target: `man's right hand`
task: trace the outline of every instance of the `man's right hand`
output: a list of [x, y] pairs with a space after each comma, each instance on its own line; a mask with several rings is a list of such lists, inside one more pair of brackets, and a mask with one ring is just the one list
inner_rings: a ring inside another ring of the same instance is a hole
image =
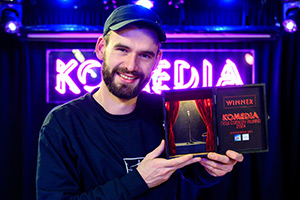
[[201, 158], [197, 157], [193, 158], [193, 155], [186, 155], [181, 157], [168, 160], [163, 158], [157, 158], [164, 150], [165, 145], [165, 141], [163, 140], [162, 140], [161, 144], [154, 150], [148, 154], [146, 156], [137, 168], [138, 171], [150, 189], [161, 184], [169, 179], [170, 177], [176, 170], [193, 163], [200, 162]]

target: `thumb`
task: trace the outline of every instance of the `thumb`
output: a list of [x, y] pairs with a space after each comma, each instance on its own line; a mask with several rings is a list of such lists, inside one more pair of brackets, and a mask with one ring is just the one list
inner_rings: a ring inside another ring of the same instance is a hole
[[151, 152], [146, 155], [147, 158], [152, 159], [158, 157], [164, 150], [165, 144], [165, 140], [162, 140], [159, 146]]

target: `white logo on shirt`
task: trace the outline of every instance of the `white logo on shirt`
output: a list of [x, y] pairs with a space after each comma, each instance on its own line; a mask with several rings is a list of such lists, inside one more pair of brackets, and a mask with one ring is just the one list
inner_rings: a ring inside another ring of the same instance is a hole
[[140, 163], [144, 158], [145, 157], [138, 157], [134, 158], [123, 158], [124, 164], [125, 162], [126, 171], [127, 173], [131, 172], [135, 169], [137, 168]]

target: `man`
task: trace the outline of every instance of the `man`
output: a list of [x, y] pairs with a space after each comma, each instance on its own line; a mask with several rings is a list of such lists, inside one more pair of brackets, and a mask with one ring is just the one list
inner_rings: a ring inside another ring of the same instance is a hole
[[237, 161], [243, 161], [242, 155], [232, 151], [227, 151], [227, 156], [214, 153], [210, 153], [207, 159], [195, 158], [191, 155], [169, 160], [165, 159], [162, 120], [162, 102], [160, 96], [141, 92], [149, 80], [153, 71], [158, 64], [162, 56], [159, 45], [167, 39], [161, 27], [161, 21], [152, 11], [137, 5], [127, 5], [120, 7], [113, 12], [105, 23], [103, 37], [99, 37], [96, 47], [96, 56], [103, 61], [102, 73], [103, 81], [100, 88], [77, 99], [53, 109], [46, 118], [40, 132], [37, 171], [37, 199], [159, 199], [176, 199], [176, 183], [182, 177], [203, 187], [211, 186], [218, 182], [221, 176], [232, 170]]

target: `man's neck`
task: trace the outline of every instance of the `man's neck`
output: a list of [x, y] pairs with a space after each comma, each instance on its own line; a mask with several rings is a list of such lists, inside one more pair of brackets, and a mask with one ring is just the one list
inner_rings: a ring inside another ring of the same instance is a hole
[[135, 109], [137, 100], [137, 97], [127, 100], [118, 98], [111, 93], [110, 92], [104, 83], [102, 83], [98, 91], [94, 93], [93, 98], [109, 113], [115, 115], [123, 115], [131, 113]]

